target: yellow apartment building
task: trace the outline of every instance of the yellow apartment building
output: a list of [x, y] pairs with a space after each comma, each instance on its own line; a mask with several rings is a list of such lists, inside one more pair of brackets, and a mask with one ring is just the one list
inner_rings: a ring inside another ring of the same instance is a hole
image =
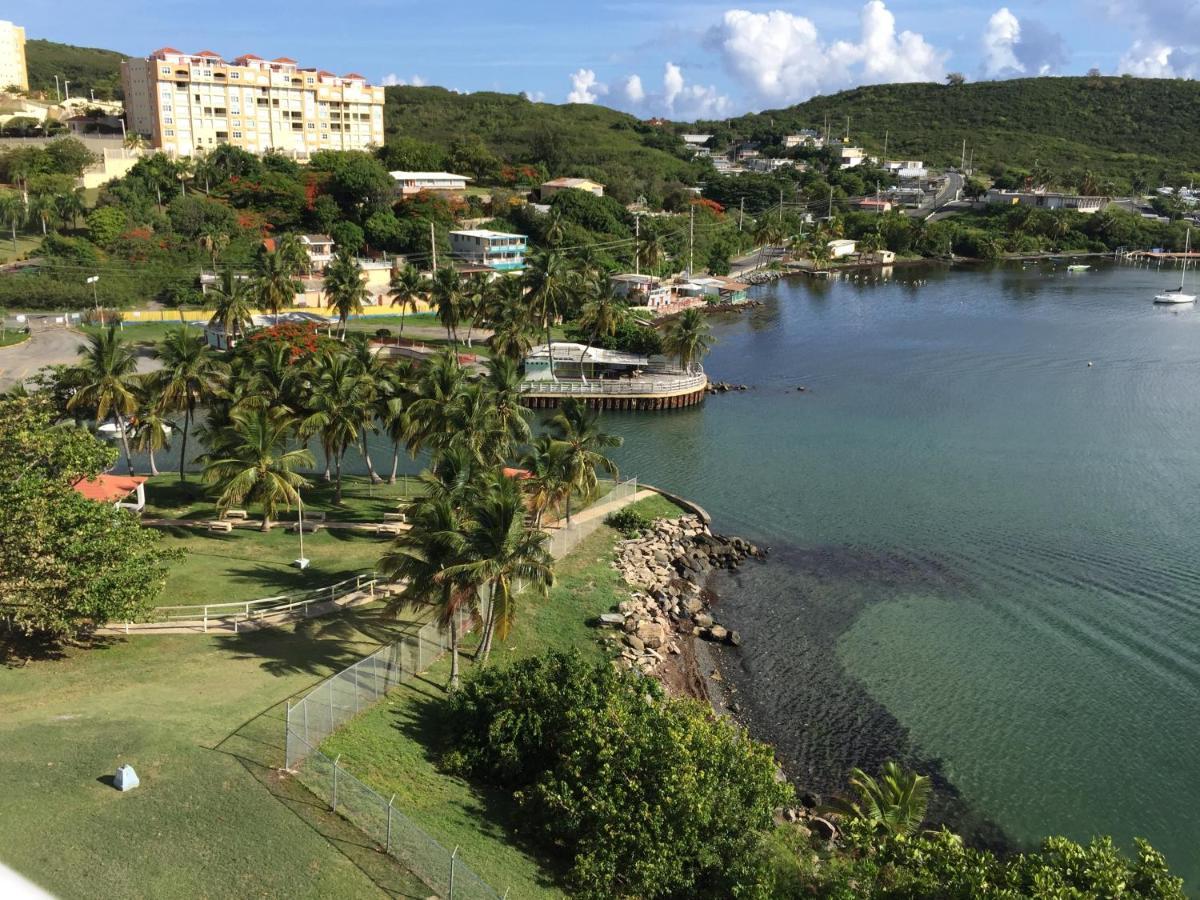
[[144, 59], [126, 59], [121, 66], [128, 129], [147, 137], [153, 147], [173, 157], [197, 155], [225, 143], [259, 154], [273, 150], [302, 161], [318, 150], [359, 150], [383, 144], [384, 87], [370, 85], [357, 72], [339, 76], [329, 71], [300, 67], [294, 59], [282, 57], [268, 61], [250, 53], [228, 61], [208, 49], [190, 55], [166, 46]]
[[14, 85], [23, 90], [29, 90], [25, 51], [25, 29], [9, 21], [0, 20], [0, 90]]

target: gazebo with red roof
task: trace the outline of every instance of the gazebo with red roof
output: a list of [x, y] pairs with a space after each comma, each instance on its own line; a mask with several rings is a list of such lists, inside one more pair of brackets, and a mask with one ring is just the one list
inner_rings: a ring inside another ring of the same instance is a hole
[[[73, 484], [74, 490], [86, 498], [95, 502], [110, 503], [117, 507], [129, 509], [135, 512], [141, 511], [145, 505], [145, 492], [144, 485], [148, 478], [140, 476], [123, 476], [102, 474], [91, 478], [82, 478]], [[130, 494], [136, 494], [136, 501], [127, 501]]]

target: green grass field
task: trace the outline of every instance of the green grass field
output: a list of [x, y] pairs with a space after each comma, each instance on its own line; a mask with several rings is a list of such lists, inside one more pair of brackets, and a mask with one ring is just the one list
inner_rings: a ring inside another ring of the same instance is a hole
[[[509, 888], [511, 898], [552, 898], [564, 896], [552, 864], [523, 849], [517, 831], [516, 811], [511, 799], [498, 792], [480, 789], [437, 770], [445, 727], [440, 715], [450, 663], [444, 658], [426, 673], [425, 677], [397, 688], [386, 700], [353, 721], [327, 740], [321, 749], [329, 756], [342, 755], [342, 764], [385, 796], [396, 793], [396, 806], [446, 847], [459, 846], [463, 861], [500, 893]], [[556, 566], [556, 584], [545, 601], [526, 600], [520, 608], [517, 624], [507, 640], [495, 644], [493, 664], [556, 649], [575, 648], [598, 659], [606, 654], [597, 631], [586, 623], [628, 596], [627, 589], [611, 565], [612, 549], [618, 534], [604, 526]], [[651, 517], [680, 515], [680, 509], [660, 496], [641, 501], [633, 507]], [[464, 672], [469, 671], [472, 662], [464, 657]]]
[[42, 234], [18, 234], [15, 249], [11, 236], [11, 231], [5, 229], [0, 235], [0, 263], [8, 262], [22, 258], [35, 251], [40, 247], [43, 238]]
[[[395, 637], [406, 623], [381, 620], [377, 610], [366, 609], [283, 629], [224, 636], [151, 636], [116, 640], [95, 649], [69, 649], [63, 657], [0, 669], [4, 713], [0, 718], [0, 860], [62, 898], [307, 897], [311, 898], [428, 897], [429, 890], [283, 773], [284, 701]], [[110, 787], [113, 771], [123, 762], [135, 766], [142, 784], [126, 795]]]
[[29, 338], [28, 332], [8, 327], [0, 337], [0, 347], [4, 347], [11, 346], [22, 343]]

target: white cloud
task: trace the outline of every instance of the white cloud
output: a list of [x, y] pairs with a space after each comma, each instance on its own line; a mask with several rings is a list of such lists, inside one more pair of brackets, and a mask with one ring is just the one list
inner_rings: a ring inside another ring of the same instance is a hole
[[597, 80], [596, 74], [593, 70], [581, 68], [569, 76], [573, 89], [567, 94], [567, 103], [580, 103], [587, 104], [594, 103], [599, 97], [608, 93], [608, 87]]
[[1021, 38], [1021, 29], [1019, 20], [1007, 7], [1003, 7], [990, 16], [983, 38], [985, 74], [990, 77], [1016, 72], [1023, 72], [1024, 68], [1017, 58], [1014, 48]]
[[642, 103], [645, 99], [646, 95], [640, 76], [636, 74], [628, 76], [624, 84], [624, 90], [625, 98], [631, 103], [635, 105]]
[[1118, 71], [1141, 77], [1158, 78], [1173, 78], [1177, 74], [1170, 59], [1176, 50], [1169, 45], [1157, 41], [1137, 39], [1121, 58], [1118, 65]]
[[1117, 72], [1146, 77], [1200, 78], [1200, 5], [1194, 0], [1107, 0], [1107, 12], [1135, 37], [1132, 44], [1119, 60]]
[[546, 97], [545, 92], [541, 91], [527, 91], [522, 91], [522, 95], [528, 100], [535, 103], [541, 103], [545, 101]]
[[421, 76], [417, 75], [413, 75], [411, 79], [405, 79], [400, 77], [395, 73], [388, 73], [381, 81], [382, 85], [387, 86], [410, 86], [421, 87], [427, 85], [427, 81]]
[[1068, 60], [1062, 37], [1035, 20], [1021, 20], [1006, 7], [1002, 7], [991, 16], [985, 29], [982, 40], [984, 55], [982, 70], [985, 77], [1002, 78], [1026, 75], [1046, 75], [1055, 71]]
[[921, 35], [907, 30], [897, 32], [895, 17], [881, 0], [870, 0], [861, 9], [859, 41], [823, 42], [816, 26], [807, 18], [781, 10], [760, 13], [737, 9], [726, 11], [720, 24], [709, 31], [707, 43], [719, 51], [729, 72], [750, 89], [757, 99], [769, 102], [796, 102], [823, 91], [841, 89], [855, 84], [909, 81], [941, 81], [948, 53], [931, 46]]

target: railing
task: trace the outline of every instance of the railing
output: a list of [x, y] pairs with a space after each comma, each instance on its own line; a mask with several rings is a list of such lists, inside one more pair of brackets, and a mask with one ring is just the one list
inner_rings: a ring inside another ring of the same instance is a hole
[[367, 590], [373, 592], [380, 581], [373, 573], [357, 575], [328, 586], [294, 594], [287, 594], [250, 601], [221, 603], [196, 606], [164, 606], [155, 608], [153, 622], [202, 622], [203, 631], [207, 632], [209, 623], [231, 623], [236, 627], [241, 622], [260, 621], [268, 617], [301, 610], [307, 615], [310, 604], [334, 602], [346, 595]]
[[620, 380], [595, 379], [586, 381], [574, 379], [540, 379], [523, 381], [520, 387], [521, 393], [594, 395], [599, 394], [649, 394], [672, 393], [688, 390], [700, 390], [707, 382], [706, 375], [702, 371], [696, 374], [664, 377], [652, 379]]

